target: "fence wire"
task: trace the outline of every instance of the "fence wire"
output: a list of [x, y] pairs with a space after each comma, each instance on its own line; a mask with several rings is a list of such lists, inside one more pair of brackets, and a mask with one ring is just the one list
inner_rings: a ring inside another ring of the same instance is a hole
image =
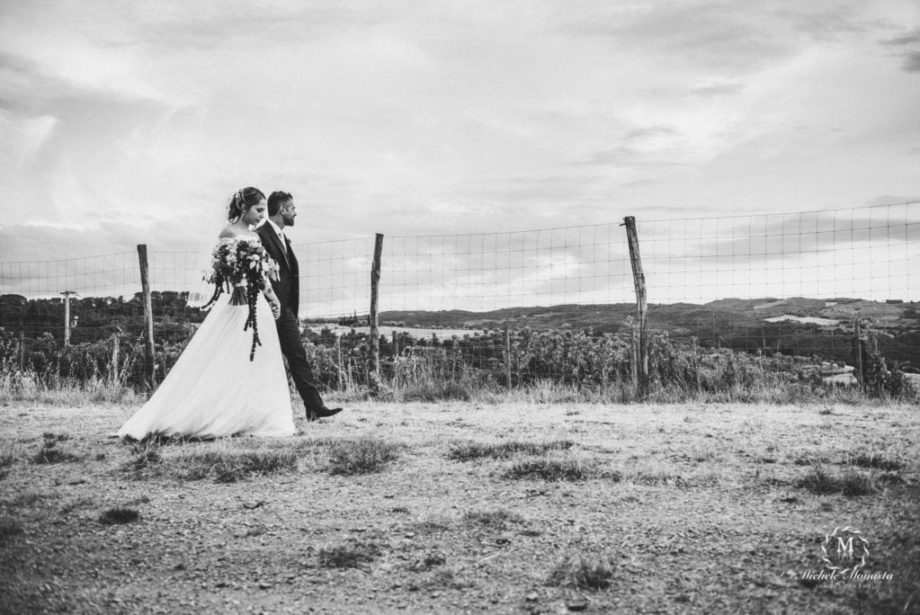
[[[640, 252], [648, 292], [649, 322], [653, 335], [704, 348], [741, 350], [760, 356], [813, 356], [842, 365], [853, 360], [853, 322], [861, 320], [882, 353], [910, 368], [920, 367], [917, 265], [920, 260], [920, 201], [893, 205], [793, 213], [637, 221]], [[625, 230], [618, 222], [499, 233], [387, 236], [383, 242], [379, 304], [382, 367], [394, 383], [424, 371], [439, 378], [471, 370], [496, 380], [523, 383], [546, 378], [563, 383], [603, 382], [623, 376], [623, 366], [629, 364], [635, 290]], [[63, 338], [64, 291], [71, 291], [71, 343], [98, 344], [116, 334], [132, 340], [143, 333], [138, 254], [126, 253], [35, 262], [0, 262], [0, 327], [31, 348], [51, 348]], [[300, 263], [301, 313], [318, 370], [328, 386], [345, 387], [366, 381], [368, 316], [374, 244], [373, 236], [292, 245]], [[187, 294], [201, 289], [207, 254], [151, 250], [149, 260], [158, 353], [164, 374], [204, 315], [184, 304]]]

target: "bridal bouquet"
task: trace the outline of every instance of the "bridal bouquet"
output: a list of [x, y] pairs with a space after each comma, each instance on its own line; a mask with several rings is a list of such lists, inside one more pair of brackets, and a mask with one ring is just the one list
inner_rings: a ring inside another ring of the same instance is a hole
[[249, 360], [253, 360], [256, 346], [261, 344], [258, 333], [256, 317], [256, 305], [259, 293], [265, 290], [269, 279], [278, 279], [278, 266], [268, 254], [258, 239], [228, 238], [223, 240], [213, 249], [211, 269], [205, 275], [205, 281], [214, 284], [215, 290], [210, 300], [201, 308], [206, 310], [213, 306], [223, 292], [231, 292], [230, 305], [248, 305], [249, 313], [244, 328], [244, 332], [252, 325], [253, 339]]

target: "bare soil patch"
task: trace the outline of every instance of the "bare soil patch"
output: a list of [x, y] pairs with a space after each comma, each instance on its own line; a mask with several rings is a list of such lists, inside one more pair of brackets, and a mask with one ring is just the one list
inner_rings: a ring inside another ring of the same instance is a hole
[[[479, 404], [367, 404], [316, 424], [298, 418], [299, 436], [285, 439], [236, 438], [212, 442], [174, 442], [128, 445], [109, 437], [136, 407], [98, 406], [67, 408], [27, 404], [0, 406], [0, 612], [161, 613], [193, 612], [338, 613], [562, 613], [566, 612], [725, 613], [753, 612], [880, 613], [919, 612], [920, 593], [920, 410], [915, 406], [866, 406]], [[844, 526], [858, 528], [871, 546], [863, 572], [889, 575], [882, 581], [811, 581], [802, 574], [825, 569], [820, 549], [827, 533]]]

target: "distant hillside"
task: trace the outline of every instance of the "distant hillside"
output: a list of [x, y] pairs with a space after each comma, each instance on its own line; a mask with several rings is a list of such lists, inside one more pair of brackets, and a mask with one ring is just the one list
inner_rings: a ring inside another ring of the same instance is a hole
[[[752, 300], [722, 299], [703, 304], [650, 304], [649, 309], [650, 326], [664, 330], [685, 328], [718, 327], [759, 324], [769, 318], [783, 316], [810, 317], [850, 322], [857, 315], [872, 326], [883, 328], [914, 328], [920, 325], [920, 303], [882, 303], [857, 299], [839, 299], [821, 300], [801, 298], [782, 299], [765, 298]], [[635, 305], [626, 303], [592, 305], [564, 305], [508, 308], [484, 312], [458, 310], [436, 311], [389, 311], [380, 313], [379, 320], [383, 322], [430, 328], [500, 328], [507, 324], [515, 329], [526, 326], [538, 329], [591, 328], [600, 331], [617, 331], [624, 325], [627, 318], [635, 315]]]
[[[832, 360], [847, 361], [851, 358], [852, 322], [857, 315], [865, 327], [874, 332], [883, 355], [920, 368], [920, 303], [884, 303], [854, 299], [763, 298], [759, 299], [723, 299], [703, 304], [653, 304], [649, 306], [649, 326], [653, 331], [666, 332], [675, 340], [696, 337], [703, 346], [719, 346], [751, 351], [760, 350], [785, 354], [818, 355]], [[635, 315], [635, 304], [567, 305], [510, 308], [483, 312], [457, 310], [441, 311], [388, 311], [380, 314], [379, 323], [413, 327], [463, 329], [531, 328], [536, 329], [589, 329], [597, 332], [622, 333], [629, 317]]]

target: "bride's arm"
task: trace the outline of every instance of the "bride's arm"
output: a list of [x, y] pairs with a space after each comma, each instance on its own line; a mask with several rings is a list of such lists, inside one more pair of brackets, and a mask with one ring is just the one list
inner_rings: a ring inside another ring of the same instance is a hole
[[264, 279], [264, 288], [263, 293], [271, 308], [271, 310], [275, 320], [276, 320], [280, 317], [281, 309], [280, 301], [277, 296], [270, 281], [267, 276]]

